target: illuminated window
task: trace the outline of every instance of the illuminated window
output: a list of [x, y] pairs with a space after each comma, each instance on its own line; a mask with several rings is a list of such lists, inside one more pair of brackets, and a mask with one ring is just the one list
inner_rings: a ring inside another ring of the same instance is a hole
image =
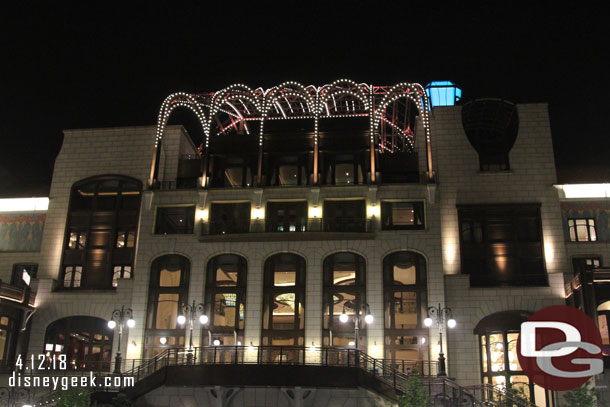
[[87, 233], [85, 232], [70, 232], [68, 242], [68, 249], [76, 250], [77, 249], [85, 249], [86, 245], [87, 237]]
[[9, 365], [12, 361], [12, 355], [14, 351], [14, 334], [13, 336], [14, 328], [14, 323], [13, 319], [7, 316], [1, 315], [0, 318], [0, 366]]
[[[213, 257], [207, 264], [207, 279], [205, 293], [205, 302], [208, 308], [206, 312], [210, 319], [207, 326], [203, 326], [203, 343], [208, 346], [213, 345], [213, 341], [217, 340], [223, 345], [236, 345], [235, 340], [243, 344], [244, 329], [247, 267], [246, 260], [240, 256], [232, 254], [224, 254]], [[212, 343], [208, 342], [212, 337]]]
[[[341, 252], [326, 257], [323, 264], [323, 334], [324, 346], [331, 347], [349, 347], [350, 342], [355, 343], [353, 316], [366, 302], [366, 268], [364, 259], [359, 255], [349, 252]], [[366, 324], [361, 324], [359, 340], [363, 347], [366, 342]], [[349, 323], [341, 323], [339, 319], [343, 311], [349, 318]]]
[[392, 253], [385, 257], [383, 263], [384, 291], [384, 314], [385, 358], [390, 359], [395, 366], [402, 368], [404, 359], [411, 362], [406, 363], [407, 368], [415, 368], [424, 374], [433, 374], [436, 372], [420, 371], [429, 366], [418, 366], [413, 362], [426, 358], [428, 331], [423, 325], [423, 319], [426, 315], [427, 305], [426, 262], [423, 256], [415, 252], [401, 251]]
[[44, 353], [49, 361], [63, 354], [67, 356], [67, 369], [90, 370], [99, 370], [106, 371], [110, 368], [113, 332], [107, 325], [107, 321], [100, 318], [80, 316], [59, 319], [48, 326], [46, 332], [44, 346]]
[[117, 240], [116, 247], [119, 248], [127, 247], [132, 248], [135, 246], [135, 242], [136, 232], [134, 231], [119, 231], [117, 234]]
[[[263, 296], [264, 300], [263, 331], [263, 345], [304, 346], [304, 314], [305, 292], [305, 260], [296, 254], [282, 253], [269, 257], [265, 263], [264, 288]], [[296, 353], [290, 353], [289, 360], [296, 358]]]
[[595, 220], [591, 218], [584, 219], [568, 219], [568, 224], [570, 236], [570, 240], [573, 242], [582, 242], [591, 241], [589, 242], [597, 241], [597, 238], [595, 224]]
[[512, 389], [520, 396], [537, 405], [551, 405], [544, 402], [551, 397], [550, 392], [545, 391], [544, 389], [530, 381], [524, 373], [517, 356], [517, 349], [520, 327], [521, 323], [526, 321], [530, 315], [516, 311], [505, 311], [489, 315], [481, 320], [475, 327], [474, 332], [479, 338], [481, 380], [484, 384], [488, 384], [504, 392], [508, 388]]
[[82, 270], [82, 266], [66, 266], [64, 270], [63, 287], [66, 288], [77, 288], [81, 286]]
[[13, 271], [11, 279], [11, 285], [17, 286], [19, 287], [30, 286], [32, 279], [36, 278], [38, 269], [38, 264], [27, 264], [19, 263], [13, 265]]
[[[77, 182], [72, 187], [62, 262], [62, 273], [58, 278], [64, 282], [56, 288], [104, 289], [111, 288], [114, 280], [114, 264], [133, 264], [136, 252], [123, 248], [134, 248], [136, 243], [141, 197], [141, 182], [130, 178], [119, 176], [101, 176]], [[77, 280], [66, 277], [66, 272], [74, 275], [75, 271], [66, 267], [80, 266]]]
[[[189, 283], [190, 263], [188, 259], [180, 255], [172, 254], [157, 258], [152, 265], [147, 312], [146, 333], [144, 351], [145, 357], [153, 357], [164, 350], [171, 346], [184, 346], [184, 327], [180, 327], [177, 323], [177, 317], [180, 313], [182, 304], [187, 301]], [[162, 342], [160, 338], [165, 338]]]
[[132, 267], [127, 265], [122, 265], [124, 266], [114, 266], [113, 273], [113, 284], [112, 282], [113, 287], [117, 287], [118, 285], [118, 280], [121, 279], [131, 279], [132, 277]]
[[425, 227], [424, 216], [424, 202], [382, 202], [381, 207], [381, 222], [383, 231], [384, 230], [417, 229], [422, 229]]

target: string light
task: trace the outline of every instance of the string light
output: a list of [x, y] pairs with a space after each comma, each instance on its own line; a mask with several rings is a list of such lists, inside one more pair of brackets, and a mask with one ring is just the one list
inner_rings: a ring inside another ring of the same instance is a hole
[[[380, 152], [391, 153], [402, 150], [393, 143], [389, 145], [388, 137], [398, 136], [402, 147], [406, 145], [408, 150], [414, 151], [415, 136], [408, 116], [405, 121], [388, 116], [388, 108], [400, 99], [407, 99], [402, 118], [409, 113], [408, 107], [411, 102], [415, 105], [423, 128], [423, 134], [428, 148], [430, 141], [429, 104], [428, 97], [423, 86], [417, 83], [402, 82], [390, 87], [365, 84], [343, 78], [319, 87], [312, 85], [305, 86], [295, 81], [287, 81], [268, 89], [259, 88], [253, 89], [244, 84], [236, 83], [214, 93], [191, 94], [184, 92], [171, 93], [163, 102], [158, 115], [155, 143], [155, 149], [159, 149], [171, 113], [178, 107], [184, 107], [193, 111], [203, 128], [202, 153], [209, 148], [213, 125], [218, 125], [218, 131], [213, 136], [220, 137], [233, 129], [238, 132], [242, 127], [249, 136], [251, 132], [248, 121], [260, 121], [258, 139], [259, 148], [263, 146], [263, 132], [265, 120], [309, 119], [314, 121], [314, 145], [319, 143], [319, 118], [338, 118], [369, 117], [370, 144], [375, 146], [375, 134], [380, 136], [376, 146]], [[391, 110], [396, 117], [396, 105]], [[390, 129], [390, 135], [385, 132], [386, 127]]]

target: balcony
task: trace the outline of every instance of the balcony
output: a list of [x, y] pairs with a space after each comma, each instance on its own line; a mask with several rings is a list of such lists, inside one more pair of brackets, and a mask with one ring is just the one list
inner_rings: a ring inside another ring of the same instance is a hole
[[36, 294], [29, 289], [29, 287], [19, 287], [5, 283], [0, 280], [0, 300], [7, 300], [15, 303], [22, 304], [32, 307], [35, 305]]
[[357, 218], [337, 218], [331, 219], [309, 218], [301, 218], [292, 220], [282, 220], [270, 219], [258, 220], [242, 219], [217, 221], [211, 220], [200, 225], [200, 241], [239, 241], [320, 240], [373, 239], [371, 219]]

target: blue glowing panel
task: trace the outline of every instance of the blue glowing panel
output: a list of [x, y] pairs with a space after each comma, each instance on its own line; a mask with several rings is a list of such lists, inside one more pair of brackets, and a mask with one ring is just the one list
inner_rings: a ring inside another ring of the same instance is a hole
[[426, 85], [426, 92], [430, 101], [430, 108], [437, 106], [452, 106], [461, 99], [462, 94], [462, 90], [453, 83], [449, 81], [434, 81]]

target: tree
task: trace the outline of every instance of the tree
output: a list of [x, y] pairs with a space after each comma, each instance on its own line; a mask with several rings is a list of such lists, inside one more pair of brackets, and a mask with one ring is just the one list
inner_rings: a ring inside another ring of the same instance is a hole
[[563, 398], [567, 406], [572, 407], [596, 407], [596, 397], [595, 392], [590, 386], [592, 382], [589, 381], [583, 385], [564, 394]]
[[418, 376], [418, 372], [414, 369], [407, 380], [405, 393], [399, 397], [398, 403], [400, 407], [428, 407], [429, 399], [420, 377]]

